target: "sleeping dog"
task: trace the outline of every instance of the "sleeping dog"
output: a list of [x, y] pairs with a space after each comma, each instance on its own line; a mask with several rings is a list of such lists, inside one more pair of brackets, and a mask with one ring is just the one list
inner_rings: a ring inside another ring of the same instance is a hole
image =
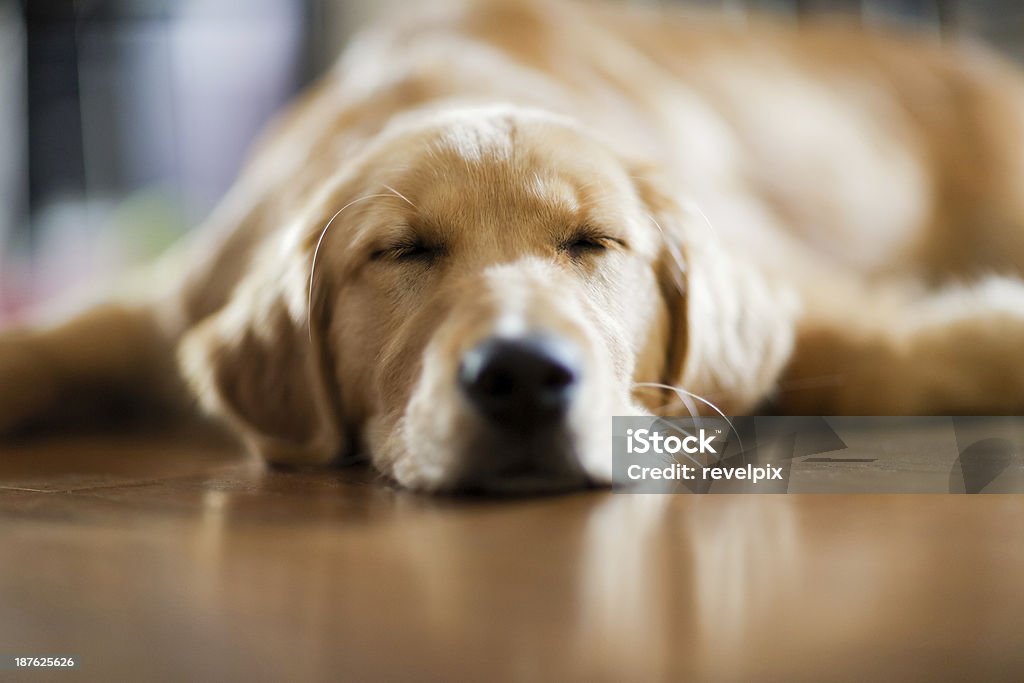
[[407, 13], [359, 36], [335, 66], [270, 128], [230, 194], [190, 241], [98, 302], [0, 335], [0, 433], [115, 397], [165, 406], [199, 404], [269, 462], [291, 465], [325, 464], [356, 451], [401, 485], [428, 491], [549, 492], [609, 481], [612, 414], [745, 413], [762, 407], [799, 414], [911, 414], [1019, 411], [1024, 400], [1024, 82], [1015, 68], [975, 46], [945, 47], [915, 37], [869, 35], [842, 25], [792, 26], [757, 20], [742, 29], [716, 20], [591, 4], [492, 0]]

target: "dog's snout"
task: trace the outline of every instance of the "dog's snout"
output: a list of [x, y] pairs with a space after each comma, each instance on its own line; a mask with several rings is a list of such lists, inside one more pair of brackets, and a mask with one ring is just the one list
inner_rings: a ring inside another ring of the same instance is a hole
[[577, 351], [574, 345], [558, 337], [546, 335], [534, 335], [520, 338], [490, 338], [470, 350], [462, 360], [459, 371], [460, 385], [474, 406], [498, 425], [516, 429], [539, 427], [563, 416], [567, 411], [579, 380], [580, 370]]

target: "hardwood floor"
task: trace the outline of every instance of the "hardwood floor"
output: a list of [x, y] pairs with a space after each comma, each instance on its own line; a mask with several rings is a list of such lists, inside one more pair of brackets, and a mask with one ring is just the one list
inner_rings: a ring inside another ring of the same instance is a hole
[[682, 677], [716, 681], [927, 680], [1022, 680], [1024, 666], [1024, 495], [646, 496], [593, 492], [561, 497], [503, 501], [433, 498], [393, 490], [364, 469], [317, 472], [272, 472], [215, 442], [166, 437], [121, 436], [55, 439], [0, 448], [0, 655], [74, 655], [80, 662], [75, 671], [0, 671], [0, 680], [668, 680]]

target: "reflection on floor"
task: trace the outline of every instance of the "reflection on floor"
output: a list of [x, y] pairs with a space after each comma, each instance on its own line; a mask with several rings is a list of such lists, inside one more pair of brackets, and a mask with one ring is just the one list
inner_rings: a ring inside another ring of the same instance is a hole
[[94, 437], [5, 446], [0, 454], [0, 655], [76, 655], [81, 663], [74, 680], [184, 679], [219, 680], [431, 679], [452, 680], [664, 680], [668, 679], [788, 681], [914, 679], [1021, 680], [1024, 665], [1024, 496], [753, 496], [620, 495], [603, 492], [504, 502], [431, 498], [394, 490], [363, 469], [323, 472], [270, 472], [225, 446], [171, 438]]

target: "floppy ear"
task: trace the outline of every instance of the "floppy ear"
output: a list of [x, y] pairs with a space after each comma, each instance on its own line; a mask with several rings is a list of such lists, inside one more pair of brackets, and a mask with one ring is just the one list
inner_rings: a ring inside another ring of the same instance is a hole
[[670, 318], [670, 330], [663, 382], [697, 394], [715, 403], [727, 413], [742, 414], [753, 409], [770, 394], [792, 351], [797, 307], [795, 293], [772, 283], [735, 252], [730, 251], [697, 208], [687, 209], [661, 189], [653, 179], [637, 180], [639, 195], [658, 222], [664, 238], [659, 267], [659, 280]]
[[284, 256], [272, 249], [257, 259], [223, 308], [200, 323], [185, 336], [179, 348], [179, 361], [183, 372], [207, 411], [226, 420], [239, 434], [250, 449], [273, 463], [294, 465], [327, 463], [339, 455], [343, 440], [337, 391], [332, 390], [333, 366], [325, 342], [326, 310], [313, 299], [314, 311], [308, 311], [309, 258], [293, 252]]

